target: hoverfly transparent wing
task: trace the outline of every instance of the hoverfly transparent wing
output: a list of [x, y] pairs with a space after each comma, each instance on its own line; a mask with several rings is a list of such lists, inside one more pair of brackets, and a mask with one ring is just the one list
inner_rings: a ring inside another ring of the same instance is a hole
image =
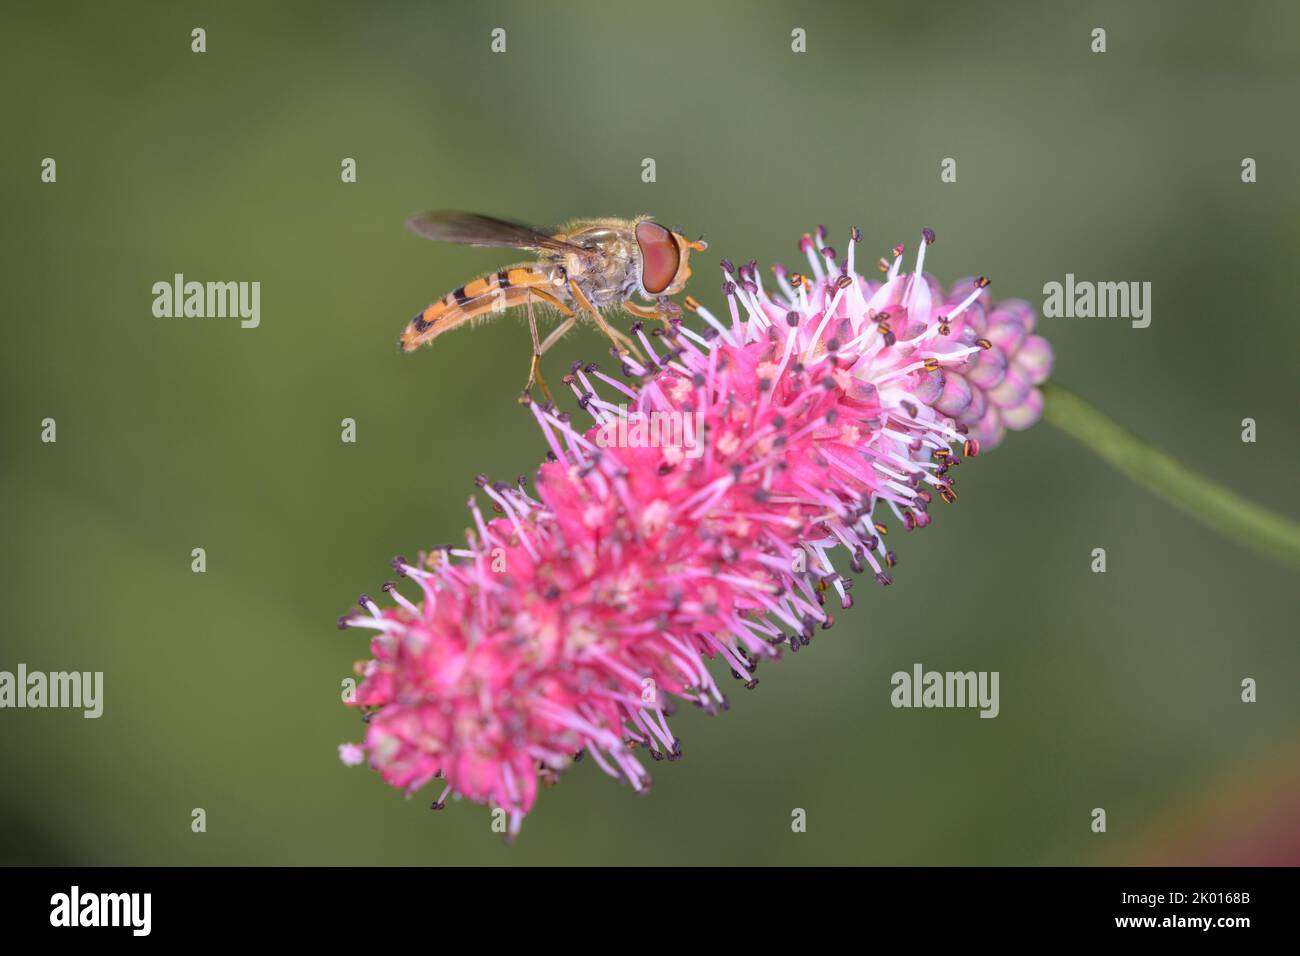
[[426, 239], [479, 247], [508, 247], [565, 254], [575, 253], [590, 256], [593, 250], [565, 241], [536, 228], [520, 223], [478, 214], [454, 211], [433, 211], [409, 218], [406, 226], [416, 234]]

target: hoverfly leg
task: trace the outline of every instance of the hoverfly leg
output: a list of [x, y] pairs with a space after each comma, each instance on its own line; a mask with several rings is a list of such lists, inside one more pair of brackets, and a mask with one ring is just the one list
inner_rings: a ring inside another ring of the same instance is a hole
[[627, 336], [610, 325], [599, 311], [591, 303], [571, 277], [568, 282], [570, 294], [583, 311], [587, 312], [601, 330], [611, 341], [620, 357], [630, 354], [640, 363], [644, 363], [644, 357], [633, 341]]
[[541, 345], [541, 354], [546, 354], [553, 345], [576, 324], [576, 317], [570, 316], [561, 325], [551, 332]]
[[539, 339], [533, 307], [533, 297], [530, 289], [526, 294], [526, 308], [532, 344], [532, 354], [527, 382], [523, 391], [521, 401], [530, 394], [535, 380], [540, 387], [544, 398], [548, 403], [554, 401], [541, 371], [540, 360], [544, 351]]
[[674, 303], [666, 296], [660, 296], [657, 301], [657, 317], [664, 322], [666, 328], [670, 329], [672, 320], [680, 319], [682, 314], [681, 307]]
[[625, 300], [622, 307], [631, 314], [643, 320], [657, 320], [663, 323], [666, 330], [671, 331], [671, 323], [662, 309], [653, 309]]

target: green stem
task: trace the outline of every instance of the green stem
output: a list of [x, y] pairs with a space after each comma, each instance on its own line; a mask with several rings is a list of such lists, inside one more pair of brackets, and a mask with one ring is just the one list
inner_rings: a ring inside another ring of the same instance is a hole
[[1191, 471], [1160, 450], [1146, 443], [1075, 395], [1053, 384], [1043, 386], [1045, 397], [1044, 418], [1080, 442], [1127, 476], [1211, 528], [1262, 553], [1300, 567], [1300, 524], [1274, 513]]

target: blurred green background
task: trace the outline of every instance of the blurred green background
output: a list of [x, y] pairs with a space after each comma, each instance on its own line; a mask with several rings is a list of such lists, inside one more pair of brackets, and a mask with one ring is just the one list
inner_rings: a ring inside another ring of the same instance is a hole
[[[395, 335], [419, 308], [512, 254], [426, 244], [402, 229], [406, 215], [451, 206], [538, 221], [647, 212], [709, 239], [692, 291], [718, 308], [716, 259], [798, 262], [797, 237], [821, 221], [838, 247], [857, 223], [870, 259], [929, 225], [939, 233], [926, 264], [944, 281], [986, 272], [997, 295], [1041, 301], [1043, 283], [1064, 278], [1152, 281], [1153, 322], [1043, 320], [1058, 357], [1055, 378], [1204, 473], [1293, 517], [1297, 433], [1295, 266], [1300, 250], [1299, 12], [1291, 2], [1217, 4], [673, 3], [6, 4], [0, 38], [6, 135], [0, 152], [4, 549], [0, 669], [105, 671], [105, 715], [94, 721], [69, 711], [0, 711], [0, 862], [111, 864], [584, 863], [607, 864], [1040, 864], [1293, 861], [1300, 740], [1296, 574], [1220, 539], [1130, 483], [1045, 424], [961, 469], [961, 500], [923, 533], [901, 539], [895, 587], [872, 589], [806, 652], [773, 666], [719, 718], [685, 710], [674, 721], [686, 759], [655, 766], [655, 794], [640, 800], [585, 761], [543, 794], [514, 847], [504, 847], [485, 808], [460, 802], [438, 815], [336, 757], [363, 728], [338, 697], [366, 635], [333, 626], [360, 591], [377, 592], [393, 554], [461, 538], [474, 474], [530, 474], [545, 449], [515, 397], [527, 367], [527, 327], [514, 317], [400, 356]], [[1001, 715], [891, 709], [889, 674], [912, 666], [1001, 671]], [[262, 326], [153, 317], [151, 285], [179, 271], [191, 279], [261, 281]], [[605, 356], [602, 338], [574, 333], [546, 366]], [[1109, 573], [1089, 573], [1092, 548], [1107, 548]], [[1259, 703], [1239, 702], [1244, 676], [1259, 681]], [[1259, 161], [1258, 184], [1240, 182], [1242, 157]], [[958, 183], [939, 182], [942, 158], [958, 159]], [[1090, 833], [1091, 808], [1108, 810], [1108, 833]], [[508, 53], [489, 52], [492, 28], [507, 29]], [[57, 159], [58, 183], [40, 183], [42, 158]], [[190, 52], [191, 28], [206, 28], [208, 53]], [[358, 160], [358, 183], [340, 182], [342, 158]], [[344, 416], [358, 421], [356, 445], [339, 441]], [[57, 445], [39, 441], [44, 417], [57, 419]], [[208, 573], [190, 572], [193, 547], [207, 549]], [[807, 30], [808, 53], [790, 52], [792, 28]], [[1258, 420], [1258, 443], [1239, 440], [1245, 416]], [[1106, 54], [1088, 50], [1096, 26], [1108, 30]], [[207, 833], [190, 832], [193, 807], [207, 810]], [[642, 158], [657, 159], [657, 183], [641, 182]], [[794, 807], [808, 811], [808, 832], [790, 832]]]

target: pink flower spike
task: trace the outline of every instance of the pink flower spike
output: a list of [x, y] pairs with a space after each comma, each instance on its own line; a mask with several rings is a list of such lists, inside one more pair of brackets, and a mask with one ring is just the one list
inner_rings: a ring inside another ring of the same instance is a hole
[[438, 809], [454, 794], [505, 811], [512, 836], [545, 784], [586, 753], [605, 772], [643, 793], [652, 781], [638, 751], [655, 762], [680, 759], [683, 747], [666, 720], [682, 700], [715, 714], [728, 704], [707, 663], [719, 659], [746, 688], [756, 687], [759, 664], [799, 650], [834, 622], [826, 596], [849, 608], [856, 574], [888, 586], [897, 557], [884, 538], [891, 527], [914, 531], [930, 524], [932, 503], [956, 501], [953, 466], [1037, 419], [1051, 355], [1025, 303], [992, 304], [982, 279], [945, 293], [920, 267], [934, 232], [924, 231], [915, 270], [903, 270], [898, 247], [882, 282], [854, 272], [856, 229], [840, 263], [820, 230], [800, 242], [815, 278], [777, 271], [775, 296], [758, 281], [755, 263], [728, 268], [728, 318], [718, 320], [688, 297], [686, 307], [706, 319], [703, 328], [634, 329], [651, 360], [637, 382], [625, 387], [590, 364], [565, 377], [589, 426], [550, 406], [529, 406], [550, 451], [531, 492], [526, 484], [480, 481], [489, 515], [471, 498], [472, 526], [465, 549], [443, 549], [393, 566], [419, 586], [406, 596], [384, 587], [396, 604], [381, 609], [367, 598], [340, 625], [370, 628], [370, 652], [354, 702], [367, 716], [366, 744], [340, 747], [343, 763], [369, 762], [389, 784], [411, 792], [444, 777]]

